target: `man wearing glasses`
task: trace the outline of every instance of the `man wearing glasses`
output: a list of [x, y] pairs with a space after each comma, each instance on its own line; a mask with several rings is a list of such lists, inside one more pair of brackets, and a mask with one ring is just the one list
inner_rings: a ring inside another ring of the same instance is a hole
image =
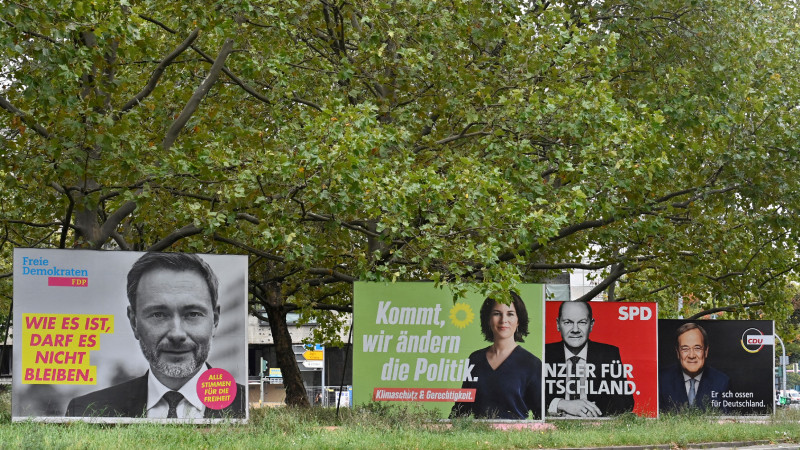
[[588, 339], [594, 324], [591, 306], [586, 302], [571, 301], [560, 304], [557, 322], [557, 328], [563, 340], [545, 345], [545, 362], [547, 367], [545, 385], [545, 404], [548, 416], [559, 416], [575, 418], [602, 417], [619, 414], [633, 410], [634, 404], [633, 395], [629, 391], [625, 366], [621, 360], [619, 348], [613, 345], [595, 342]]
[[676, 330], [676, 354], [680, 364], [672, 366], [659, 374], [659, 399], [661, 412], [672, 412], [687, 408], [695, 408], [702, 410], [713, 408], [725, 412], [726, 408], [722, 407], [722, 393], [730, 390], [730, 378], [722, 372], [705, 364], [709, 350], [707, 332], [699, 325], [695, 323], [685, 323]]

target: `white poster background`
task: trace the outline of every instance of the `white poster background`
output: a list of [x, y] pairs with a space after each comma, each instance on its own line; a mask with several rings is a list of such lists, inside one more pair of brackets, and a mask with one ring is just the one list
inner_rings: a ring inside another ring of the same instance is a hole
[[[13, 363], [12, 417], [14, 421], [38, 418], [63, 418], [68, 403], [72, 398], [114, 385], [142, 375], [150, 368], [133, 334], [127, 316], [128, 301], [126, 292], [127, 274], [134, 262], [145, 253], [138, 252], [38, 249], [14, 249]], [[100, 350], [90, 351], [90, 364], [97, 367], [97, 385], [37, 384], [22, 384], [22, 315], [27, 313], [48, 314], [89, 314], [114, 316], [114, 334], [100, 334]], [[209, 265], [218, 278], [220, 315], [218, 328], [211, 345], [208, 362], [213, 367], [225, 369], [233, 375], [237, 382], [245, 387], [245, 401], [247, 393], [247, 257], [240, 255], [216, 255], [200, 254], [201, 258]], [[23, 257], [34, 259], [45, 258], [49, 264], [38, 268], [84, 269], [88, 271], [88, 287], [48, 286], [48, 275], [23, 275]], [[114, 419], [102, 421], [131, 422], [131, 419]], [[204, 423], [217, 421], [212, 419], [203, 419]]]

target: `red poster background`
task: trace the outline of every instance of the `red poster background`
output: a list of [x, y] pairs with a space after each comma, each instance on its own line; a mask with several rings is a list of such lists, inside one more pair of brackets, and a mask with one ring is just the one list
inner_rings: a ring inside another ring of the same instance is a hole
[[[592, 313], [595, 321], [589, 340], [618, 346], [623, 363], [633, 365], [633, 379], [628, 380], [636, 383], [634, 413], [641, 416], [658, 417], [658, 391], [657, 378], [658, 374], [657, 311], [657, 303], [627, 302], [591, 302]], [[545, 343], [561, 342], [561, 336], [556, 327], [559, 307], [562, 302], [548, 301], [546, 305], [545, 322]], [[643, 321], [641, 313], [631, 318], [633, 306], [640, 312], [649, 307], [649, 318]]]

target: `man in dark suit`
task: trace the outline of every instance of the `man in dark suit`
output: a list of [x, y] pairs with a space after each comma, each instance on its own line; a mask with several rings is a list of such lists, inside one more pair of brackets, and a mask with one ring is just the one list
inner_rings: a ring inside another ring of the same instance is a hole
[[633, 410], [634, 402], [632, 393], [628, 392], [626, 369], [621, 360], [619, 348], [612, 345], [589, 341], [589, 336], [594, 324], [591, 307], [587, 302], [564, 302], [560, 305], [557, 321], [557, 327], [562, 337], [562, 341], [545, 344], [546, 382], [545, 394], [547, 411], [549, 416], [583, 417], [594, 417], [614, 415]]
[[[78, 397], [71, 400], [67, 408], [66, 417], [149, 417], [147, 413], [148, 385], [148, 374], [114, 386]], [[201, 418], [243, 418], [245, 409], [244, 387], [237, 383], [236, 395], [232, 403], [223, 409], [217, 409], [205, 408]]]
[[680, 364], [671, 366], [659, 374], [659, 403], [661, 412], [671, 412], [690, 407], [705, 410], [710, 408], [727, 411], [722, 402], [722, 393], [730, 390], [730, 379], [725, 373], [705, 364], [709, 351], [707, 332], [699, 325], [695, 323], [685, 323], [676, 330], [676, 354]]
[[145, 375], [120, 384], [75, 398], [69, 403], [66, 413], [67, 417], [130, 417], [195, 419], [219, 417], [245, 418], [246, 406], [244, 388], [237, 382], [235, 395], [229, 386], [230, 397], [221, 402], [204, 402], [197, 391], [197, 385], [203, 374], [210, 367], [206, 361], [219, 322], [218, 283], [216, 276], [208, 265], [198, 255], [178, 253], [145, 253], [132, 267], [128, 274], [127, 291], [129, 302], [127, 314], [131, 327], [151, 368]]

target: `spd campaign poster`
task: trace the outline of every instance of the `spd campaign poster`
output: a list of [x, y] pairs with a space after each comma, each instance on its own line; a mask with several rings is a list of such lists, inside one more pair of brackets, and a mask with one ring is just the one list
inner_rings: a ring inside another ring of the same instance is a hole
[[766, 415], [774, 413], [774, 322], [767, 320], [663, 320], [659, 320], [659, 391], [661, 412], [678, 414], [698, 410], [727, 415]]
[[629, 412], [648, 417], [658, 417], [657, 370], [657, 304], [632, 302], [563, 302], [549, 301], [546, 306], [545, 367], [545, 405], [547, 417], [577, 419], [609, 417]]
[[472, 292], [454, 302], [451, 290], [423, 282], [391, 283], [356, 282], [354, 286], [354, 342], [353, 395], [354, 403], [382, 402], [407, 405], [412, 404], [437, 411], [441, 418], [471, 416], [479, 419], [534, 420], [542, 418], [542, 358], [544, 298], [543, 285], [518, 285], [518, 295], [510, 305], [504, 305]]
[[246, 421], [248, 416], [246, 319], [247, 315], [247, 257], [241, 256], [174, 253], [37, 249], [15, 249], [13, 260], [13, 371], [12, 420], [117, 422], [124, 423], [137, 421], [199, 423]]

